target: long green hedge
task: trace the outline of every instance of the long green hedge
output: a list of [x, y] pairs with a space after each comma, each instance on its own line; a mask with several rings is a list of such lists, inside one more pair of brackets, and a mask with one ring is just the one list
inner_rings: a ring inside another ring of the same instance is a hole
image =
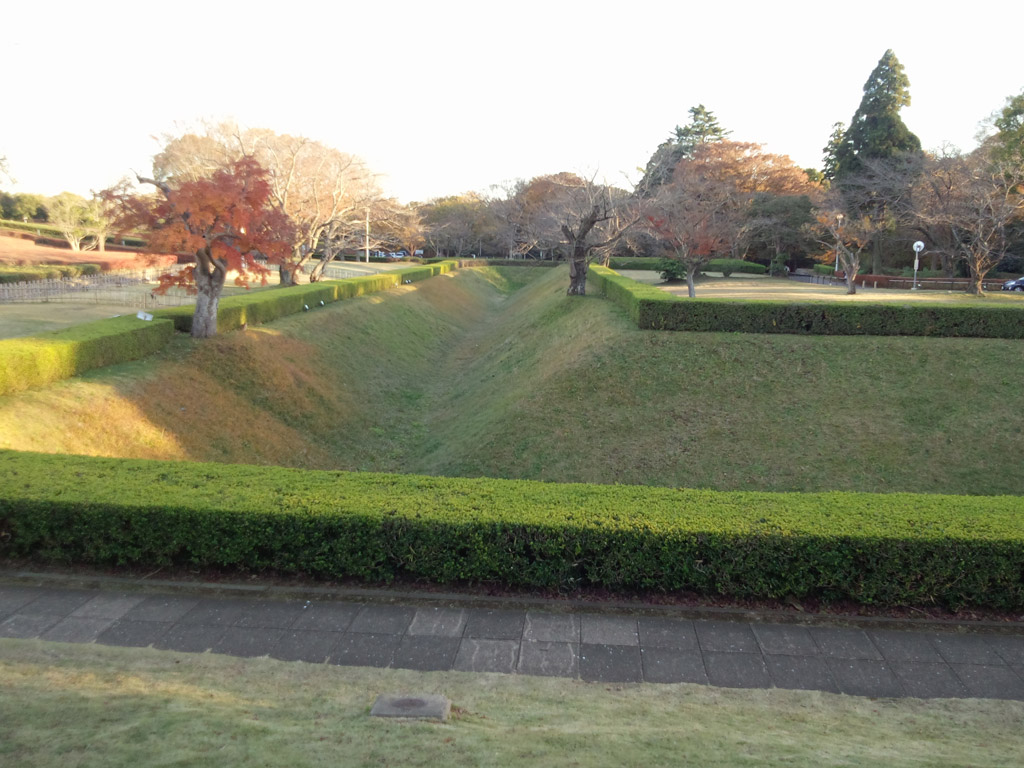
[[[334, 281], [323, 281], [311, 284], [225, 297], [218, 302], [217, 332], [236, 330], [248, 323], [266, 323], [282, 317], [320, 306], [320, 302], [327, 303], [386, 290], [408, 282], [416, 282], [450, 271], [458, 265], [452, 261], [443, 261], [437, 263], [417, 266]], [[187, 333], [191, 331], [194, 307], [183, 306], [154, 312], [156, 316], [173, 320], [176, 330]]]
[[170, 565], [276, 572], [328, 579], [355, 578], [378, 582], [403, 577], [439, 583], [498, 583], [514, 587], [682, 590], [741, 598], [817, 597], [883, 605], [932, 604], [1018, 609], [1024, 605], [1024, 509], [1019, 497], [966, 497], [908, 494], [718, 492], [630, 486], [560, 485], [526, 481], [447, 478], [62, 456], [2, 451], [0, 461], [0, 557], [30, 557], [49, 562], [156, 567]]
[[[760, 264], [740, 259], [711, 259], [704, 270], [709, 272], [764, 274], [768, 269]], [[634, 270], [657, 271], [663, 270], [662, 263], [664, 259], [656, 257], [614, 257], [609, 260], [609, 268], [616, 270]]]
[[142, 321], [133, 315], [96, 321], [56, 331], [46, 332], [32, 336], [0, 340], [0, 395], [12, 393], [74, 376], [95, 368], [142, 358], [159, 350], [169, 342], [173, 334], [173, 325], [165, 320]]
[[83, 263], [68, 265], [0, 265], [0, 283], [12, 283], [76, 277], [83, 275], [92, 275], [99, 274], [102, 270], [100, 266], [96, 264]]
[[[174, 330], [190, 333], [194, 307], [184, 306], [155, 312], [153, 322], [142, 321], [133, 316], [103, 320], [58, 331], [43, 333], [28, 337], [0, 340], [0, 396], [16, 392], [80, 374], [91, 369], [137, 359], [155, 353], [170, 341]], [[247, 323], [264, 323], [326, 303], [384, 290], [409, 282], [414, 282], [447, 272], [456, 266], [455, 261], [432, 264], [353, 278], [223, 298], [218, 305], [218, 327], [220, 331], [236, 330]]]
[[654, 286], [639, 283], [605, 268], [594, 266], [590, 270], [592, 284], [623, 308], [640, 329], [836, 335], [893, 335], [950, 337], [1024, 338], [1024, 310], [1010, 306], [990, 307], [918, 304], [910, 306], [872, 302], [858, 303], [789, 303], [770, 301], [742, 301], [722, 299], [686, 299], [673, 296]]

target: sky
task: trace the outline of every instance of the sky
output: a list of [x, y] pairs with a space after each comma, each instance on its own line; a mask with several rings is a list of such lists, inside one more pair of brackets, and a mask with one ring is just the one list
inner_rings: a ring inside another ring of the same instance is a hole
[[472, 191], [495, 195], [515, 179], [568, 170], [627, 187], [637, 172], [696, 104], [705, 104], [737, 141], [757, 142], [805, 167], [819, 167], [834, 122], [849, 122], [861, 99], [864, 83], [886, 49], [892, 48], [909, 77], [912, 103], [901, 115], [928, 150], [947, 142], [971, 150], [981, 122], [1024, 88], [1019, 52], [1024, 2], [991, 7], [955, 5], [956, 11], [904, 0], [834, 4], [801, 1], [696, 3], [604, 0], [373, 2], [289, 0], [283, 3], [182, 0], [163, 4], [116, 0], [57, 0], [44, 4], [19, 3], [4, 11], [0, 35], [0, 71], [5, 73], [0, 104], [0, 149], [17, 184], [0, 177], [0, 190], [53, 195], [66, 190], [87, 196], [133, 172], [148, 172], [164, 137], [198, 129], [204, 121], [234, 120], [245, 127], [302, 135], [364, 159], [388, 195], [409, 202]]

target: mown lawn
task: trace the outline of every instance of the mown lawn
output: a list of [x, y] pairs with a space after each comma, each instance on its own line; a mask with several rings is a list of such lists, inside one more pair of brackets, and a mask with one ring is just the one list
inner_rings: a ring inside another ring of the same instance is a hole
[[[814, 692], [721, 689], [694, 685], [600, 684], [561, 679], [462, 673], [422, 673], [402, 670], [353, 668], [162, 651], [0, 639], [0, 763], [23, 768], [62, 766], [109, 768], [172, 765], [207, 766], [510, 766], [848, 766], [1007, 766], [1019, 764], [1023, 703], [988, 700], [876, 700]], [[453, 702], [453, 717], [446, 723], [369, 718], [369, 708], [380, 693], [445, 695]]]
[[0, 399], [0, 448], [147, 458], [170, 458], [357, 470], [769, 491], [908, 491], [962, 494], [1024, 494], [1024, 478], [1014, 458], [1024, 455], [1024, 412], [1016, 407], [1024, 366], [1024, 341], [882, 337], [832, 337], [640, 331], [613, 304], [599, 297], [566, 298], [564, 269], [471, 269], [198, 343], [180, 338], [160, 357], [102, 370], [50, 387]]

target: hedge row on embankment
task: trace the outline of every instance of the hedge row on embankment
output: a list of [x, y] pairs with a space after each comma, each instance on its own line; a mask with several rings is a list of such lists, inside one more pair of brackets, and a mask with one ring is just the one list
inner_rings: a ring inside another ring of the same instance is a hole
[[907, 494], [718, 492], [630, 486], [561, 485], [536, 482], [294, 470], [282, 468], [93, 458], [3, 451], [0, 456], [0, 556], [29, 557], [48, 562], [155, 567], [181, 565], [379, 582], [408, 577], [438, 584], [483, 583], [545, 589], [595, 586], [615, 590], [683, 590], [741, 598], [817, 597], [880, 605], [931, 604], [1019, 609], [1024, 603], [1024, 512], [1019, 498]]
[[775, 333], [797, 334], [1008, 338], [1024, 339], [1024, 310], [1010, 306], [988, 307], [932, 304], [899, 305], [874, 302], [856, 303], [820, 302], [795, 303], [722, 299], [678, 298], [654, 286], [633, 281], [599, 265], [589, 268], [594, 287], [623, 308], [639, 329], [704, 332]]
[[[32, 336], [0, 340], [0, 395], [9, 394], [74, 376], [96, 368], [137, 359], [153, 354], [169, 343], [175, 330], [187, 333], [191, 331], [194, 306], [189, 305], [154, 312], [154, 321], [143, 321], [134, 316], [112, 318]], [[442, 262], [336, 281], [330, 281], [222, 298], [218, 305], [218, 330], [222, 332], [239, 329], [248, 323], [265, 323], [327, 303], [381, 291], [406, 283], [416, 282], [451, 270], [456, 262]]]

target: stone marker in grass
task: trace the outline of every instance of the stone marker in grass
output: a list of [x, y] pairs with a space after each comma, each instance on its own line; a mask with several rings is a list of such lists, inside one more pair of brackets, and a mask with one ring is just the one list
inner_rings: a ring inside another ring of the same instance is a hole
[[450, 715], [451, 703], [445, 696], [437, 695], [380, 694], [371, 709], [370, 715], [378, 717], [393, 717], [427, 719], [446, 721]]

